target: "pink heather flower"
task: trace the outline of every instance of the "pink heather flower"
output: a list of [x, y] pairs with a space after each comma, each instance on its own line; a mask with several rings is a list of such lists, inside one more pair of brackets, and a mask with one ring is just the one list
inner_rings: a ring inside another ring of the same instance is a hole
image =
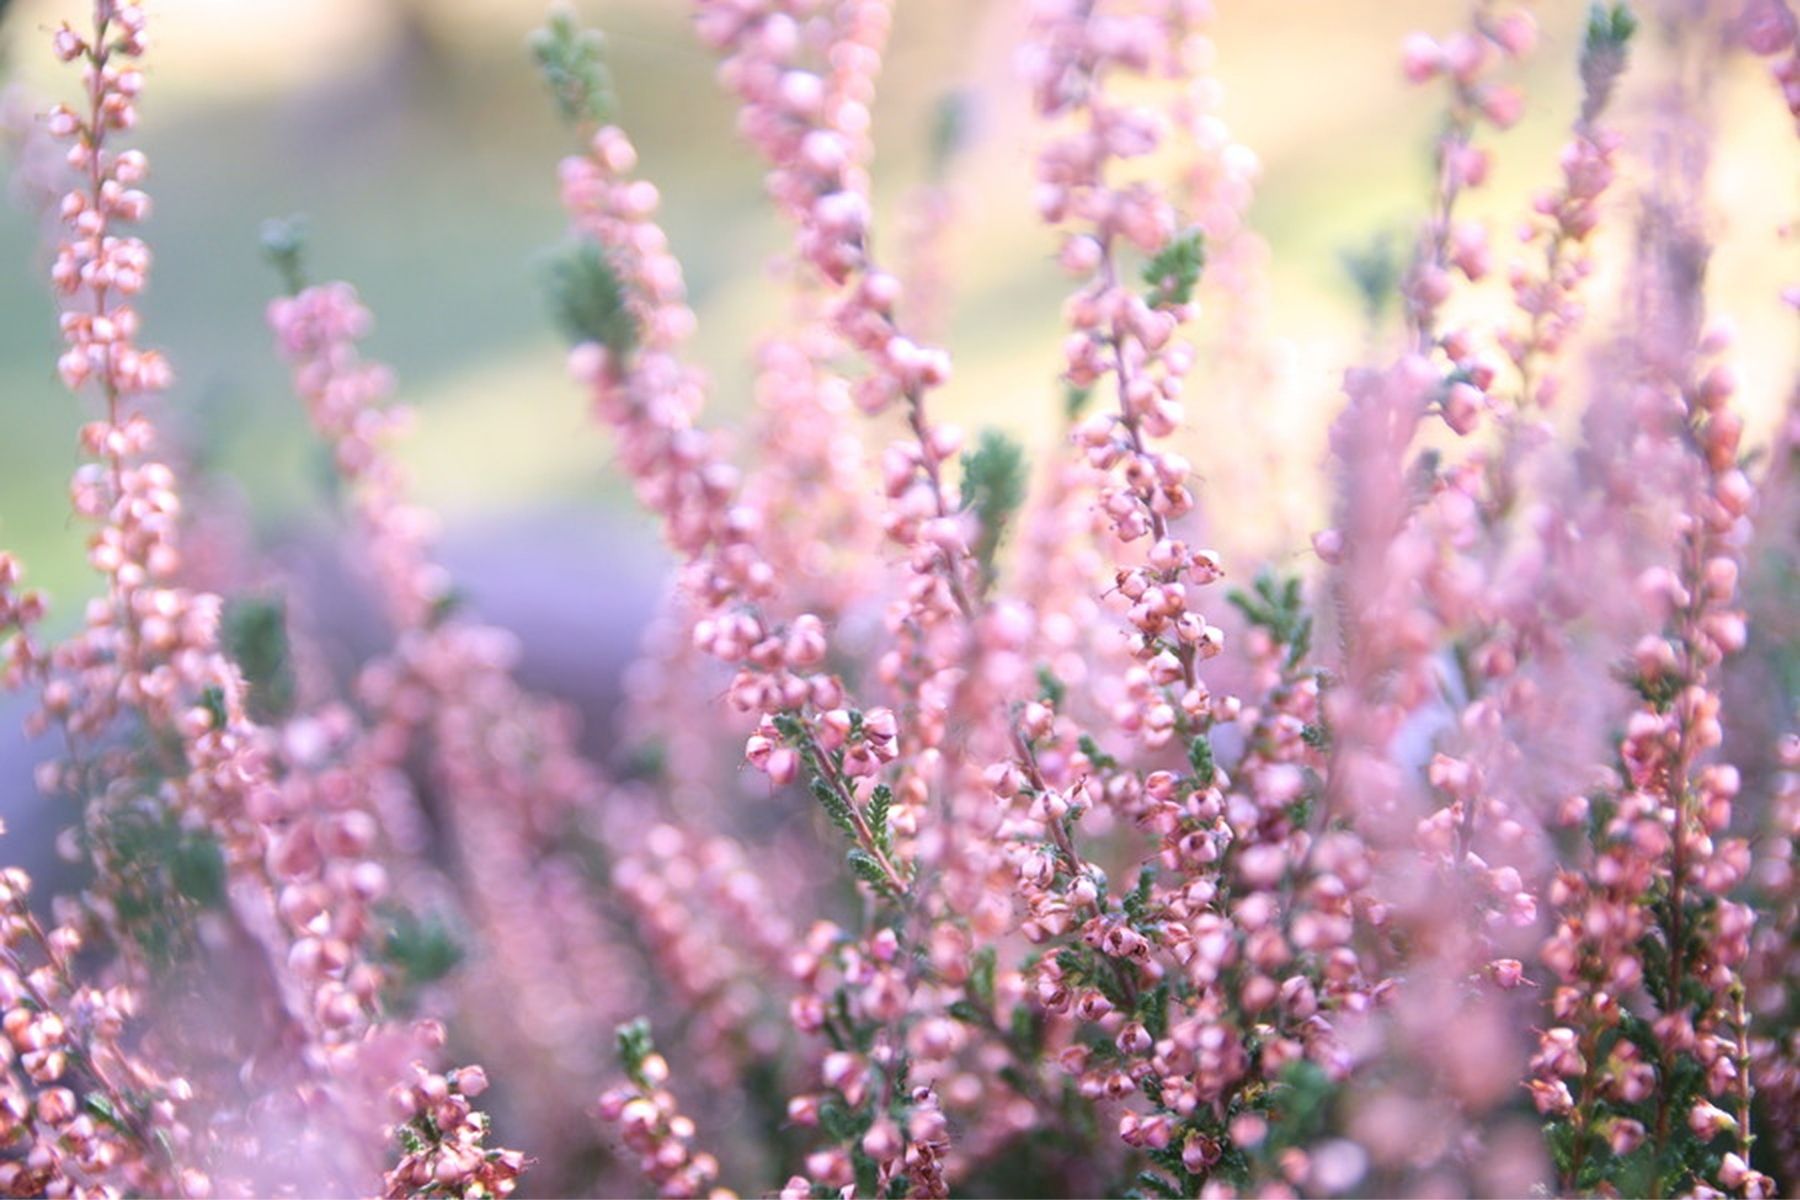
[[[0, 1192], [260, 1192], [277, 1176], [313, 1191], [509, 1195], [529, 1160], [491, 1144], [482, 1068], [439, 1066], [446, 1027], [391, 1019], [398, 993], [506, 1069], [515, 1124], [562, 1178], [596, 1115], [638, 1185], [605, 1174], [593, 1187], [691, 1197], [721, 1190], [703, 1129], [746, 1079], [787, 1080], [796, 1151], [782, 1195], [864, 1191], [945, 1197], [1036, 1133], [1066, 1141], [1069, 1189], [1102, 1187], [1122, 1163], [1174, 1149], [1199, 1194], [1578, 1190], [1587, 1174], [1547, 1153], [1570, 1134], [1587, 1160], [1724, 1143], [1678, 1189], [1768, 1195], [1737, 1112], [1772, 1113], [1761, 1152], [1787, 1164], [1798, 1073], [1770, 1021], [1790, 1007], [1794, 744], [1770, 751], [1749, 645], [1772, 646], [1766, 561], [1787, 527], [1791, 432], [1762, 454], [1744, 412], [1763, 373], [1702, 307], [1710, 215], [1691, 87], [1730, 42], [1768, 54], [1783, 101], [1800, 112], [1800, 64], [1787, 4], [1752, 0], [1717, 39], [1670, 12], [1683, 67], [1616, 131], [1602, 126], [1622, 48], [1590, 45], [1569, 136], [1520, 222], [1516, 264], [1465, 211], [1525, 103], [1514, 64], [1537, 40], [1527, 12], [1479, 3], [1461, 29], [1405, 39], [1401, 72], [1443, 90], [1430, 196], [1398, 283], [1404, 330], [1372, 329], [1330, 433], [1330, 527], [1258, 576], [1248, 513], [1267, 499], [1216, 460], [1236, 391], [1281, 386], [1267, 353], [1264, 247], [1247, 219], [1261, 165], [1225, 125], [1205, 0], [1032, 0], [1017, 60], [1040, 133], [1029, 198], [1068, 286], [1052, 362], [1076, 409], [1015, 480], [990, 441], [938, 419], [951, 378], [942, 255], [958, 174], [934, 178], [920, 236], [892, 235], [872, 195], [873, 111], [894, 9], [886, 0], [697, 0], [695, 16], [788, 234], [743, 436], [710, 419], [683, 270], [633, 143], [586, 87], [593, 44], [559, 21], [539, 51], [579, 133], [555, 180], [572, 232], [616, 284], [621, 334], [574, 346], [566, 362], [676, 567], [626, 687], [617, 784], [581, 757], [575, 717], [518, 684], [521, 641], [462, 612], [394, 443], [412, 424], [386, 369], [360, 356], [373, 319], [347, 284], [302, 288], [266, 314], [308, 419], [330, 453], [353, 546], [392, 634], [339, 697], [295, 610], [293, 711], [264, 725], [257, 685], [220, 647], [236, 618], [198, 579], [239, 586], [272, 570], [212, 531], [218, 502], [157, 461], [150, 395], [172, 385], [169, 362], [142, 345], [147, 161], [120, 146], [146, 82], [144, 6], [98, 0], [95, 32], [45, 31], [57, 58], [83, 64], [83, 101], [50, 109], [26, 136], [59, 143], [42, 213], [58, 232], [47, 275], [60, 310], [57, 376], [88, 405], [70, 496], [100, 588], [72, 637], [46, 641], [43, 602], [0, 553], [0, 685], [36, 693], [29, 724], [65, 746], [34, 778], [84, 806], [61, 846], [96, 870], [39, 925], [22, 872], [0, 872], [0, 1014], [15, 1068], [0, 1084]], [[137, 989], [142, 881], [108, 859], [117, 822], [141, 819], [219, 847], [223, 903], [170, 906], [172, 936], [218, 961], [274, 1027], [254, 1037], [255, 1069], [209, 1056], [190, 1072], [167, 988]], [[414, 985], [400, 947], [443, 915], [469, 959], [457, 975]], [[1699, 1067], [1708, 1097], [1654, 1133], [1621, 1110], [1655, 1107], [1676, 1058]], [[1296, 1131], [1254, 1101], [1300, 1084], [1329, 1089], [1320, 1126]], [[626, 1025], [621, 1080], [600, 1061], [618, 1018], [653, 1005], [668, 1057]], [[1620, 245], [1631, 246], [1616, 296], [1590, 296]], [[1496, 314], [1469, 287], [1499, 271], [1511, 306]], [[1553, 1138], [1515, 1118], [1522, 1086]], [[794, 920], [822, 901], [844, 922]]]
[[1417, 84], [1426, 82], [1446, 67], [1445, 53], [1436, 40], [1421, 31], [1407, 35], [1401, 44], [1403, 71], [1408, 81]]

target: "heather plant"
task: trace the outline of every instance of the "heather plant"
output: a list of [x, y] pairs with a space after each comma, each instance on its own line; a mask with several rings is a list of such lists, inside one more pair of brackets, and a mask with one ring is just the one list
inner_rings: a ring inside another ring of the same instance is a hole
[[[1216, 548], [1263, 498], [1210, 487], [1176, 446], [1182, 432], [1232, 422], [1267, 326], [1254, 156], [1222, 119], [1208, 0], [1024, 0], [1015, 63], [1037, 142], [1029, 213], [1068, 285], [1040, 371], [1063, 424], [1036, 462], [998, 426], [967, 433], [942, 417], [949, 353], [960, 107], [942, 107], [928, 185], [908, 197], [906, 236], [877, 237], [872, 106], [896, 9], [890, 0], [694, 0], [693, 16], [785, 232], [742, 421], [716, 417], [679, 254], [620, 111], [601, 36], [559, 9], [528, 45], [571, 146], [551, 177], [569, 228], [543, 270], [549, 306], [604, 446], [675, 563], [604, 755], [586, 757], [575, 711], [522, 681], [518, 638], [480, 618], [445, 564], [398, 447], [417, 418], [361, 346], [375, 320], [351, 283], [312, 280], [333, 249], [294, 220], [266, 227], [272, 345], [330, 469], [334, 528], [386, 630], [346, 683], [332, 677], [281, 557], [223, 535], [230, 501], [162, 437], [174, 370], [140, 339], [148, 160], [129, 145], [150, 45], [138, 0], [94, 0], [91, 21], [49, 33], [83, 90], [25, 130], [19, 169], [55, 228], [48, 282], [61, 310], [60, 378], [86, 416], [70, 498], [101, 586], [73, 634], [55, 638], [16, 558], [0, 551], [0, 682], [33, 698], [30, 729], [56, 746], [35, 782], [64, 808], [77, 889], [45, 900], [17, 868], [0, 875], [0, 1190], [17, 1195], [717, 1195], [1771, 1195], [1800, 1186], [1793, 563], [1800, 389], [1767, 447], [1749, 442], [1732, 331], [1707, 313], [1711, 76], [1727, 54], [1768, 58], [1782, 105], [1795, 110], [1800, 38], [1786, 1], [1596, 3], [1584, 27], [1568, 134], [1509, 253], [1470, 209], [1524, 104], [1517, 64], [1538, 50], [1528, 10], [1477, 0], [1449, 33], [1406, 38], [1397, 67], [1439, 117], [1416, 229], [1345, 257], [1363, 304], [1365, 360], [1346, 363], [1323, 466], [1329, 509], [1304, 556], [1242, 561]], [[1619, 102], [1639, 70], [1648, 100]]]

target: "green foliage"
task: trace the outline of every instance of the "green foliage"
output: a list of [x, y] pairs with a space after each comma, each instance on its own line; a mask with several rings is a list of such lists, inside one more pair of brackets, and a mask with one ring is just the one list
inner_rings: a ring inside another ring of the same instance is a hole
[[1197, 784], [1203, 788], [1211, 786], [1216, 776], [1216, 767], [1213, 750], [1209, 739], [1203, 734], [1192, 739], [1189, 745], [1188, 756]]
[[1142, 275], [1143, 282], [1151, 290], [1146, 300], [1156, 309], [1188, 304], [1203, 270], [1206, 259], [1204, 234], [1198, 229], [1190, 229], [1176, 236], [1145, 265]]
[[183, 960], [193, 948], [193, 916], [197, 911], [222, 907], [226, 893], [226, 867], [220, 846], [204, 831], [184, 828], [175, 815], [148, 801], [121, 805], [92, 827], [89, 850], [97, 867], [109, 880], [109, 892], [121, 931], [155, 968], [166, 968]]
[[966, 999], [959, 999], [949, 1004], [947, 1012], [955, 1019], [974, 1026], [987, 1026], [990, 1017], [978, 1004]]
[[633, 1083], [641, 1089], [649, 1090], [652, 1086], [644, 1071], [645, 1061], [656, 1052], [648, 1020], [641, 1016], [617, 1026], [615, 1033], [615, 1043], [621, 1066]]
[[203, 689], [199, 697], [199, 706], [208, 713], [214, 729], [223, 731], [229, 724], [229, 713], [224, 692], [218, 685], [209, 685]]
[[1394, 239], [1389, 232], [1375, 234], [1362, 248], [1347, 248], [1339, 251], [1339, 261], [1361, 302], [1365, 321], [1372, 327], [1379, 325], [1389, 305], [1397, 297], [1402, 265]]
[[933, 108], [929, 147], [929, 172], [933, 178], [941, 178], [954, 158], [962, 151], [968, 140], [972, 97], [966, 89], [954, 89], [940, 96]]
[[871, 1156], [862, 1149], [859, 1141], [852, 1148], [851, 1156], [856, 1184], [856, 1194], [871, 1196], [879, 1195], [879, 1168]]
[[223, 616], [223, 632], [226, 651], [242, 672], [249, 687], [249, 707], [251, 715], [264, 722], [279, 720], [290, 714], [294, 703], [296, 683], [291, 663], [284, 602], [278, 597], [240, 597], [226, 604]]
[[1323, 1134], [1332, 1105], [1336, 1100], [1337, 1088], [1323, 1068], [1309, 1060], [1304, 1059], [1286, 1064], [1277, 1083], [1268, 1096], [1270, 1124], [1269, 1146], [1272, 1151], [1293, 1146], [1307, 1146]]
[[1681, 690], [1682, 682], [1679, 676], [1673, 672], [1652, 676], [1634, 670], [1626, 673], [1625, 681], [1641, 699], [1659, 713], [1667, 713]]
[[1008, 1032], [1009, 1039], [1021, 1057], [1028, 1059], [1034, 1057], [1039, 1051], [1043, 1038], [1043, 1026], [1037, 1015], [1026, 1005], [1018, 1005], [1013, 1008], [1009, 1021]]
[[1040, 697], [1054, 707], [1061, 708], [1066, 698], [1067, 688], [1047, 665], [1039, 665], [1037, 672]]
[[1637, 28], [1637, 20], [1629, 5], [1622, 0], [1615, 0], [1610, 4], [1597, 2], [1590, 5], [1582, 52], [1584, 60], [1600, 53], [1622, 51], [1627, 47]]
[[[1596, 1064], [1605, 1063], [1622, 1041], [1636, 1046], [1645, 1060], [1659, 1066], [1656, 1092], [1641, 1102], [1627, 1103], [1601, 1093], [1590, 1100], [1584, 1128], [1566, 1116], [1545, 1123], [1546, 1143], [1559, 1179], [1579, 1194], [1654, 1195], [1691, 1194], [1699, 1182], [1715, 1177], [1722, 1157], [1733, 1141], [1727, 1133], [1705, 1138], [1695, 1135], [1682, 1117], [1696, 1102], [1708, 1096], [1705, 1067], [1693, 1056], [1676, 1055], [1665, 1072], [1661, 1060], [1664, 1048], [1649, 1017], [1622, 1011], [1617, 1025], [1600, 1034], [1590, 1060]], [[1672, 1114], [1660, 1152], [1651, 1138], [1623, 1156], [1612, 1154], [1606, 1134], [1617, 1120], [1634, 1120], [1647, 1129], [1657, 1129], [1664, 1114]], [[1658, 995], [1667, 984], [1668, 954], [1650, 952], [1658, 937], [1654, 933], [1641, 940], [1638, 948], [1645, 960], [1646, 988]], [[1708, 998], [1703, 986], [1697, 995], [1682, 1001], [1685, 1007], [1702, 1007]]]
[[891, 790], [886, 784], [878, 784], [872, 791], [866, 818], [875, 844], [886, 852], [891, 846], [889, 824], [889, 818], [893, 797]]
[[1264, 569], [1258, 572], [1253, 585], [1253, 594], [1240, 589], [1232, 589], [1228, 594], [1228, 601], [1238, 609], [1252, 626], [1265, 629], [1279, 646], [1287, 647], [1284, 664], [1287, 670], [1294, 670], [1310, 651], [1313, 628], [1313, 618], [1306, 612], [1299, 578], [1294, 575], [1279, 583], [1271, 571]]
[[854, 847], [847, 852], [847, 862], [856, 877], [873, 888], [877, 893], [891, 899], [898, 897], [893, 884], [877, 860], [870, 854], [859, 847]]
[[307, 230], [307, 220], [299, 214], [283, 218], [271, 218], [264, 221], [260, 228], [260, 241], [264, 255], [280, 275], [285, 291], [290, 295], [298, 294], [306, 285], [303, 261]]
[[412, 1155], [422, 1154], [426, 1149], [426, 1144], [410, 1121], [397, 1126], [395, 1136], [405, 1154]]
[[1134, 1179], [1140, 1195], [1150, 1197], [1178, 1198], [1185, 1194], [1180, 1188], [1163, 1177], [1151, 1171], [1146, 1170], [1140, 1172]]
[[628, 354], [636, 345], [638, 334], [636, 321], [628, 306], [623, 283], [602, 249], [592, 242], [582, 240], [553, 259], [547, 279], [551, 303], [559, 324], [572, 343], [595, 342], [605, 347], [616, 356]]
[[1026, 488], [1026, 472], [1023, 448], [998, 430], [988, 429], [982, 431], [976, 448], [962, 457], [961, 508], [974, 513], [980, 527], [972, 550], [982, 568], [984, 581], [991, 582], [994, 575], [994, 559], [1008, 523], [1023, 502]]
[[438, 628], [462, 612], [468, 602], [468, 594], [462, 587], [451, 585], [433, 599], [427, 618], [428, 626], [434, 629]]
[[603, 38], [597, 30], [581, 29], [570, 7], [560, 4], [553, 9], [544, 27], [531, 33], [527, 46], [552, 94], [562, 120], [575, 125], [610, 121], [616, 108], [610, 78], [602, 56]]
[[1118, 763], [1115, 758], [1105, 753], [1091, 735], [1083, 734], [1078, 739], [1078, 745], [1083, 754], [1091, 761], [1097, 770], [1108, 771], [1117, 769]]
[[662, 739], [651, 737], [640, 741], [628, 748], [618, 768], [620, 778], [626, 780], [657, 781], [663, 779], [668, 767], [669, 748]]
[[221, 905], [225, 896], [226, 868], [223, 855], [217, 843], [201, 833], [186, 833], [176, 839], [171, 849], [169, 861], [170, 879], [177, 893], [187, 900], [203, 908], [215, 908]]
[[1139, 1008], [1138, 1017], [1153, 1038], [1160, 1039], [1166, 1035], [1168, 1024], [1168, 1007], [1170, 996], [1169, 984], [1165, 982], [1144, 993]]
[[130, 1131], [126, 1117], [119, 1113], [109, 1097], [97, 1092], [91, 1092], [85, 1097], [83, 1102], [88, 1111], [112, 1128], [123, 1131]]
[[855, 823], [848, 801], [822, 777], [815, 775], [810, 779], [810, 789], [832, 822], [848, 837], [854, 839], [856, 835]]
[[995, 948], [990, 945], [978, 949], [973, 956], [967, 988], [970, 994], [978, 1003], [991, 1008], [995, 999], [997, 957]]
[[396, 984], [403, 994], [444, 978], [461, 963], [464, 951], [451, 928], [435, 915], [421, 916], [399, 905], [384, 906], [381, 913], [388, 925], [379, 942], [381, 960], [394, 968], [398, 976]]
[[1156, 870], [1150, 866], [1146, 866], [1141, 869], [1136, 887], [1124, 896], [1122, 902], [1123, 909], [1129, 922], [1135, 926], [1146, 918]]
[[836, 1096], [828, 1096], [819, 1104], [819, 1125], [832, 1140], [841, 1143], [860, 1139], [872, 1123], [872, 1114], [851, 1109]]
[[1072, 383], [1065, 383], [1064, 402], [1064, 413], [1066, 421], [1073, 423], [1080, 417], [1093, 397], [1093, 388], [1089, 386], [1078, 386]]
[[1586, 125], [1592, 123], [1608, 103], [1617, 80], [1627, 65], [1629, 44], [1637, 28], [1637, 20], [1625, 0], [1614, 0], [1610, 4], [1598, 2], [1591, 4], [1579, 64], [1584, 94], [1579, 123]]

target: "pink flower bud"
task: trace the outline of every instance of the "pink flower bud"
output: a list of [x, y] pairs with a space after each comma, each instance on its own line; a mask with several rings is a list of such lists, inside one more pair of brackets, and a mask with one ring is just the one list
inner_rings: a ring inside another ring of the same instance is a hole
[[1402, 70], [1407, 80], [1415, 84], [1426, 82], [1443, 69], [1445, 65], [1444, 52], [1435, 40], [1423, 32], [1415, 32], [1407, 36], [1402, 43]]
[[799, 754], [791, 747], [782, 746], [769, 753], [764, 769], [774, 786], [785, 786], [793, 782], [797, 776], [800, 763]]

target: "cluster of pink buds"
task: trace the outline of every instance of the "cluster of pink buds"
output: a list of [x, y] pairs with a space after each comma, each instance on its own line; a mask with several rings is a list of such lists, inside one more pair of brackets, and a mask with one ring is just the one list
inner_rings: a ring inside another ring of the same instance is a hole
[[598, 1111], [601, 1120], [617, 1127], [627, 1147], [638, 1156], [639, 1170], [657, 1187], [657, 1194], [665, 1197], [730, 1196], [730, 1192], [714, 1188], [720, 1167], [716, 1157], [694, 1149], [695, 1123], [680, 1112], [675, 1096], [664, 1087], [670, 1074], [667, 1062], [651, 1046], [647, 1025], [639, 1022], [620, 1028], [619, 1041], [632, 1084], [610, 1090], [600, 1097]]
[[1787, 0], [1748, 0], [1739, 11], [1736, 31], [1745, 46], [1754, 54], [1772, 60], [1771, 72], [1784, 102], [1800, 130], [1800, 20]]
[[0, 1188], [13, 1195], [149, 1192], [186, 1196], [210, 1193], [208, 1174], [190, 1164], [201, 1141], [182, 1119], [192, 1090], [184, 1079], [165, 1077], [127, 1048], [126, 1027], [139, 1008], [137, 994], [122, 985], [104, 989], [76, 982], [71, 968], [84, 943], [78, 927], [64, 923], [46, 931], [27, 907], [30, 882], [24, 872], [12, 867], [0, 873], [0, 1055], [9, 1065], [0, 1081], [0, 1144], [8, 1149], [0, 1168]]
[[[1530, 14], [1519, 8], [1496, 14], [1485, 3], [1477, 8], [1471, 27], [1439, 40], [1420, 32], [1408, 37], [1402, 47], [1402, 69], [1407, 79], [1417, 85], [1443, 78], [1451, 89], [1448, 118], [1437, 145], [1437, 182], [1431, 216], [1422, 233], [1420, 245], [1402, 286], [1410, 327], [1415, 331], [1420, 351], [1429, 350], [1437, 340], [1437, 314], [1452, 292], [1452, 268], [1474, 281], [1487, 273], [1490, 261], [1485, 230], [1478, 223], [1456, 220], [1455, 209], [1462, 192], [1485, 183], [1491, 166], [1488, 152], [1474, 144], [1474, 136], [1483, 122], [1503, 130], [1514, 124], [1523, 113], [1523, 93], [1490, 77], [1502, 61], [1527, 55], [1536, 42], [1536, 24]], [[1453, 426], [1470, 424], [1473, 418], [1447, 412]]]
[[[619, 437], [619, 455], [643, 502], [663, 516], [668, 536], [687, 564], [684, 572], [695, 608], [693, 642], [711, 655], [742, 668], [732, 686], [733, 702], [746, 711], [778, 712], [812, 704], [829, 709], [842, 700], [835, 681], [815, 671], [826, 655], [823, 627], [815, 618], [799, 616], [788, 629], [768, 629], [752, 605], [770, 598], [776, 574], [757, 548], [766, 531], [762, 511], [736, 499], [742, 474], [727, 461], [715, 439], [693, 425], [703, 401], [703, 380], [670, 352], [676, 339], [664, 333], [621, 354], [594, 341], [581, 341], [570, 355], [571, 374], [594, 389], [597, 409]], [[619, 199], [637, 186], [622, 174], [634, 160], [622, 133], [607, 126], [594, 135], [590, 155], [565, 163], [563, 198], [575, 228], [605, 250], [642, 329], [673, 331], [680, 328], [680, 276], [660, 228], [653, 223], [654, 191], [644, 204], [624, 205]]]
[[[960, 431], [930, 422], [925, 395], [949, 381], [951, 363], [944, 350], [923, 344], [900, 325], [901, 281], [874, 262], [869, 247], [871, 210], [867, 175], [869, 104], [892, 16], [887, 0], [851, 0], [815, 13], [811, 4], [746, 5], [731, 1], [701, 4], [700, 35], [724, 55], [719, 76], [742, 102], [742, 129], [769, 163], [768, 190], [796, 226], [796, 253], [836, 295], [830, 327], [870, 368], [852, 387], [856, 404], [872, 414], [904, 400], [911, 437], [890, 446], [881, 460], [889, 506], [882, 525], [889, 538], [907, 551], [914, 581], [888, 615], [900, 644], [882, 663], [887, 682], [905, 682], [923, 701], [919, 737], [935, 743], [957, 685], [946, 681], [945, 671], [968, 647], [965, 623], [975, 618], [976, 574], [970, 550], [971, 530], [945, 489], [943, 466], [961, 447]], [[816, 55], [823, 69], [810, 71], [805, 63]]]
[[415, 1064], [412, 1082], [395, 1088], [390, 1099], [398, 1122], [394, 1131], [405, 1152], [385, 1178], [384, 1196], [394, 1198], [424, 1194], [464, 1197], [505, 1197], [512, 1194], [527, 1162], [517, 1151], [489, 1149], [486, 1143], [489, 1131], [487, 1117], [471, 1104], [488, 1087], [487, 1075], [478, 1067], [466, 1067], [439, 1075]]
[[[1188, 588], [1209, 585], [1223, 575], [1215, 554], [1192, 551], [1170, 535], [1170, 525], [1193, 509], [1189, 463], [1180, 454], [1155, 447], [1151, 439], [1169, 437], [1183, 421], [1182, 388], [1194, 356], [1174, 335], [1195, 310], [1191, 296], [1204, 261], [1204, 242], [1198, 230], [1181, 231], [1174, 206], [1149, 182], [1114, 183], [1108, 170], [1154, 151], [1162, 141], [1164, 120], [1156, 110], [1112, 101], [1104, 90], [1110, 71], [1148, 72], [1161, 32], [1153, 14], [1088, 13], [1083, 6], [1051, 2], [1036, 6], [1026, 68], [1042, 119], [1081, 122], [1051, 140], [1040, 154], [1038, 206], [1049, 223], [1080, 223], [1063, 235], [1060, 263], [1085, 284], [1066, 304], [1065, 376], [1073, 389], [1090, 390], [1109, 380], [1117, 405], [1082, 421], [1074, 435], [1092, 468], [1109, 473], [1099, 501], [1115, 535], [1124, 542], [1153, 538], [1147, 565], [1119, 571], [1119, 596], [1137, 630], [1134, 650], [1157, 687], [1180, 685], [1182, 706], [1199, 714], [1208, 700], [1195, 675], [1195, 662], [1222, 649], [1222, 633], [1189, 607]], [[1149, 258], [1142, 275], [1149, 291], [1142, 296], [1122, 284], [1120, 260], [1126, 245]], [[1153, 744], [1167, 740], [1175, 718], [1161, 708], [1146, 724]]]
[[[738, 498], [742, 474], [726, 460], [718, 441], [694, 426], [704, 395], [701, 376], [657, 342], [627, 343], [616, 353], [593, 340], [582, 340], [571, 354], [571, 372], [594, 391], [599, 412], [619, 436], [621, 459], [646, 504], [663, 517], [666, 531], [683, 560], [683, 577], [693, 610], [692, 644], [738, 669], [727, 694], [736, 709], [762, 715], [758, 730], [746, 743], [747, 759], [780, 783], [792, 780], [807, 757], [843, 796], [861, 851], [884, 865], [881, 873], [892, 887], [903, 881], [861, 813], [867, 797], [856, 798], [819, 741], [835, 734], [809, 715], [848, 709], [842, 683], [823, 669], [828, 649], [823, 622], [811, 614], [796, 614], [784, 626], [762, 608], [776, 598], [776, 575], [759, 548], [768, 535], [765, 513]], [[564, 168], [564, 199], [574, 228], [604, 252], [617, 289], [640, 319], [655, 324], [659, 282], [639, 268], [642, 245], [666, 245], [648, 210], [637, 213], [638, 230], [616, 219], [617, 207], [607, 198], [632, 184], [617, 173], [631, 165], [620, 134], [603, 129], [592, 138], [586, 168]], [[856, 739], [856, 769], [864, 773], [893, 757], [892, 717], [878, 718], [869, 734]], [[789, 731], [781, 729], [777, 716], [797, 722]]]
[[727, 1087], [731, 1082], [727, 1068], [746, 1042], [760, 1048], [767, 1030], [757, 1018], [775, 1006], [766, 1004], [769, 977], [784, 973], [796, 934], [769, 888], [734, 842], [720, 836], [700, 840], [675, 825], [664, 823], [622, 832], [613, 839], [622, 849], [611, 880], [661, 973], [688, 1009], [693, 1029], [689, 1041], [715, 1051], [702, 1056], [711, 1082]]
[[98, 4], [95, 30], [89, 39], [63, 24], [53, 36], [54, 49], [61, 60], [86, 63], [87, 112], [59, 105], [51, 111], [47, 125], [51, 135], [69, 141], [67, 164], [84, 177], [83, 186], [62, 196], [58, 213], [73, 235], [59, 249], [50, 277], [58, 291], [67, 297], [82, 292], [93, 297], [92, 306], [68, 310], [61, 321], [68, 348], [58, 364], [62, 379], [73, 390], [95, 377], [109, 396], [131, 396], [164, 390], [171, 380], [167, 361], [157, 352], [135, 347], [139, 316], [130, 301], [145, 287], [150, 255], [142, 240], [112, 232], [115, 223], [137, 224], [148, 216], [151, 201], [137, 186], [147, 175], [146, 157], [137, 149], [114, 153], [104, 148], [107, 133], [131, 129], [136, 124], [136, 100], [145, 78], [133, 61], [145, 50], [145, 13], [140, 5], [122, 0]]
[[425, 545], [434, 523], [430, 515], [404, 502], [405, 482], [385, 444], [408, 429], [411, 411], [384, 403], [393, 387], [392, 374], [383, 364], [361, 361], [355, 346], [371, 330], [372, 318], [349, 284], [332, 282], [271, 301], [266, 315], [281, 354], [293, 365], [294, 390], [305, 404], [315, 431], [331, 450], [336, 468], [347, 484], [383, 595], [401, 629], [427, 626], [450, 590], [446, 575], [426, 556]]
[[48, 604], [41, 592], [20, 589], [21, 569], [17, 559], [8, 553], [0, 550], [0, 652], [0, 691], [10, 692], [23, 685], [27, 678], [35, 676], [45, 667], [44, 652], [32, 638], [32, 629], [43, 619]]
[[[697, 6], [701, 39], [725, 55], [719, 77], [741, 100], [740, 129], [774, 167], [768, 181], [770, 193], [801, 228], [800, 255], [828, 279], [840, 283], [864, 264], [870, 211], [867, 165], [874, 81], [893, 16], [887, 0], [859, 0], [824, 6], [801, 0], [703, 0]], [[809, 70], [802, 63], [811, 54], [825, 59], [820, 70]]]
[[1545, 408], [1555, 399], [1555, 384], [1534, 377], [1538, 356], [1554, 357], [1584, 313], [1578, 297], [1579, 286], [1592, 270], [1592, 260], [1578, 251], [1599, 220], [1598, 202], [1615, 175], [1613, 161], [1619, 142], [1615, 134], [1583, 126], [1565, 148], [1561, 158], [1563, 177], [1561, 189], [1539, 196], [1534, 206], [1541, 220], [1520, 226], [1520, 244], [1542, 255], [1543, 265], [1537, 271], [1517, 263], [1508, 274], [1516, 305], [1527, 321], [1523, 330], [1502, 335], [1501, 345], [1523, 379], [1521, 401]]

